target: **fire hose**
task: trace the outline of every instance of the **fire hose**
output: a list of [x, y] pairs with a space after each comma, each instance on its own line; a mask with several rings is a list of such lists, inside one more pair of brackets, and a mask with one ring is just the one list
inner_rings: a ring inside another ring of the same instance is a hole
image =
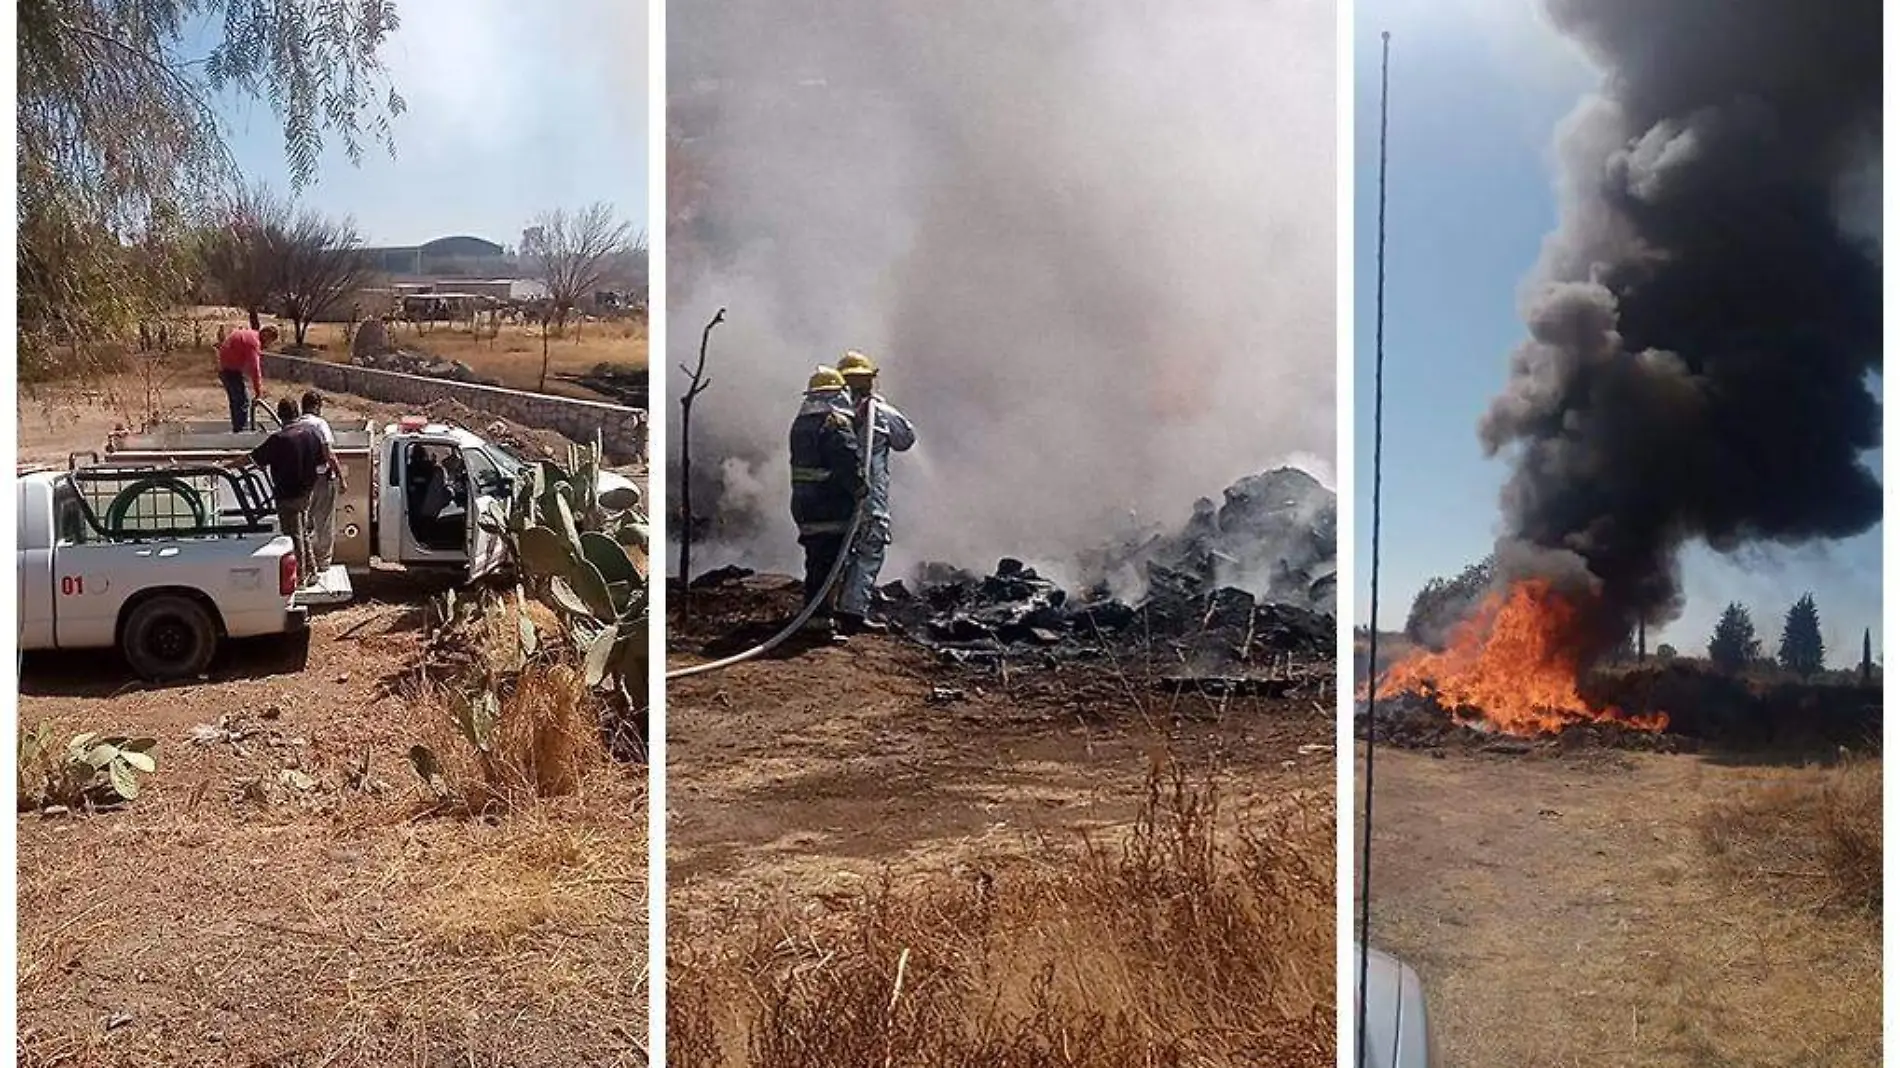
[[[756, 658], [775, 648], [801, 629], [824, 602], [844, 571], [851, 557], [858, 533], [869, 510], [869, 495], [867, 491], [858, 501], [843, 541], [843, 547], [835, 559], [823, 585], [786, 626], [767, 640], [747, 650], [719, 660], [689, 666], [668, 671], [664, 677], [667, 681], [718, 671]], [[868, 399], [862, 438], [863, 456], [860, 485], [868, 489], [871, 476], [877, 405], [876, 399]]]

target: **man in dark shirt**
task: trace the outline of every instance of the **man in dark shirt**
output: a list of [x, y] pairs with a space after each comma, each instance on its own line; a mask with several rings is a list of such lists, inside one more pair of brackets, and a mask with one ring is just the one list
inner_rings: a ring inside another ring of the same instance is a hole
[[245, 457], [233, 462], [240, 464], [247, 462], [266, 468], [272, 485], [282, 533], [292, 538], [297, 558], [301, 585], [307, 585], [315, 578], [305, 515], [319, 468], [325, 464], [326, 448], [319, 431], [309, 424], [298, 421], [298, 406], [287, 397], [278, 402], [277, 415], [283, 426]]

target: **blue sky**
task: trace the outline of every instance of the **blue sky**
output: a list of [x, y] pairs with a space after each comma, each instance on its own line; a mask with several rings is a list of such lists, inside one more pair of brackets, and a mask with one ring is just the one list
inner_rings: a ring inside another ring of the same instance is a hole
[[[1516, 303], [1520, 284], [1556, 219], [1548, 152], [1554, 126], [1596, 82], [1596, 74], [1540, 22], [1536, 4], [1515, 0], [1360, 0], [1355, 9], [1355, 493], [1355, 620], [1367, 620], [1369, 595], [1380, 29], [1393, 32], [1387, 255], [1385, 448], [1380, 626], [1399, 628], [1415, 592], [1433, 576], [1452, 574], [1487, 553], [1498, 530], [1497, 495], [1508, 468], [1484, 458], [1475, 432], [1478, 419], [1505, 379], [1508, 354], [1523, 334]], [[1765, 646], [1772, 648], [1787, 606], [1804, 590], [1816, 594], [1832, 664], [1858, 662], [1862, 627], [1872, 626], [1879, 656], [1881, 555], [1878, 529], [1848, 542], [1725, 559], [1699, 546], [1685, 556], [1686, 614], [1651, 640], [1701, 652], [1724, 604], [1735, 599], [1750, 608]]]
[[[370, 244], [408, 244], [463, 232], [514, 246], [528, 220], [543, 210], [607, 201], [638, 228], [647, 225], [647, 5], [641, 0], [566, 0], [548, 7], [501, 0], [395, 0], [402, 24], [384, 50], [393, 81], [409, 106], [395, 125], [396, 155], [369, 147], [359, 168], [334, 144], [327, 148], [316, 184], [302, 193], [302, 203], [353, 218]], [[266, 102], [234, 104], [226, 109], [232, 146], [246, 175], [288, 189], [280, 125]]]

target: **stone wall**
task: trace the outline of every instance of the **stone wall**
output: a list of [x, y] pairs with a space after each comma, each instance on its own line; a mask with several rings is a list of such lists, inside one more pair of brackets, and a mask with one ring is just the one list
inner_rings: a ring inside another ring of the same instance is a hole
[[436, 401], [450, 398], [472, 409], [534, 428], [553, 431], [579, 442], [591, 441], [597, 427], [608, 459], [620, 462], [647, 460], [647, 419], [645, 411], [615, 404], [567, 398], [270, 353], [261, 357], [266, 378], [306, 383], [324, 391], [352, 395], [387, 403], [416, 405], [419, 410]]

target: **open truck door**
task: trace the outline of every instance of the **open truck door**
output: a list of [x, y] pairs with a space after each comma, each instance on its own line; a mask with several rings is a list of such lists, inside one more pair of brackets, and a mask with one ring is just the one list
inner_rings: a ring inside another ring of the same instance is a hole
[[480, 445], [469, 445], [462, 448], [463, 476], [467, 480], [468, 514], [468, 578], [475, 581], [498, 570], [508, 559], [507, 543], [503, 535], [514, 496], [515, 485], [510, 477]]
[[509, 498], [504, 494], [480, 485], [471, 472], [469, 492], [470, 506], [467, 512], [467, 535], [468, 579], [472, 582], [498, 571], [507, 559], [507, 545], [502, 533], [507, 520]]

